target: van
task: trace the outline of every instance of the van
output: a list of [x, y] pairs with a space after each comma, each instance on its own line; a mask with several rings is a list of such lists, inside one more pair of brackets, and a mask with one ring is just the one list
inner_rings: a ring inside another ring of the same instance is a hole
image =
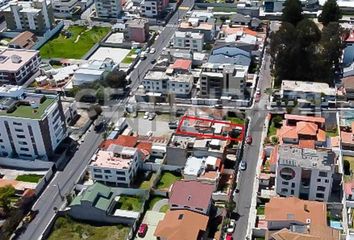
[[114, 131], [117, 131], [119, 135], [128, 125], [126, 119], [127, 118], [120, 118], [116, 123], [114, 127]]

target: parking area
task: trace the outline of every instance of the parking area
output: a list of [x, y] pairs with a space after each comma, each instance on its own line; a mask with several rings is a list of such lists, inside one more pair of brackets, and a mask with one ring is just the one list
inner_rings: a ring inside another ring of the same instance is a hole
[[156, 229], [159, 222], [159, 221], [163, 219], [165, 215], [165, 213], [158, 212], [154, 211], [147, 211], [143, 220], [142, 223], [144, 223], [148, 225], [148, 229], [144, 237], [142, 238], [138, 236], [137, 235], [135, 239], [154, 240], [158, 239], [154, 236], [155, 229]]
[[168, 115], [157, 115], [152, 121], [147, 119], [143, 118], [144, 114], [139, 114], [139, 116], [135, 118], [129, 118], [129, 122], [128, 123], [131, 128], [137, 133], [140, 135], [148, 135], [149, 131], [153, 132], [153, 136], [165, 136], [167, 137], [175, 131], [170, 129], [168, 123], [169, 123], [169, 119]]

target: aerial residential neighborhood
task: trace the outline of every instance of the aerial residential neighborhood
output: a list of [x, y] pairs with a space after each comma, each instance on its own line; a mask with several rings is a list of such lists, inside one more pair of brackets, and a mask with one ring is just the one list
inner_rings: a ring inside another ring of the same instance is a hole
[[354, 5], [352, 0], [265, 0], [260, 1], [228, 0], [2, 0], [0, 4], [0, 240], [216, 240], [354, 240]]

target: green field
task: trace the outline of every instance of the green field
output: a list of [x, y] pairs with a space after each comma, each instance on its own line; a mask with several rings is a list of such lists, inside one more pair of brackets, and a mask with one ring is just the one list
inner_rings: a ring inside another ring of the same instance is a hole
[[[86, 32], [87, 27], [77, 26], [70, 26], [67, 31], [71, 33], [71, 36], [68, 38], [61, 33], [57, 35], [43, 46], [40, 50], [40, 54], [42, 58], [48, 59], [53, 58], [66, 58], [79, 59], [83, 57], [88, 51], [106, 35], [107, 35], [111, 28], [103, 27], [94, 27]], [[77, 39], [80, 34], [79, 40]]]
[[47, 240], [79, 240], [83, 239], [90, 240], [107, 240], [126, 239], [130, 231], [129, 227], [121, 225], [107, 226], [95, 226], [85, 223], [81, 223], [74, 220], [68, 217], [59, 217], [56, 221], [53, 228], [52, 232]]
[[43, 178], [43, 175], [31, 174], [25, 174], [23, 175], [18, 175], [16, 178], [17, 181], [28, 182], [34, 183], [38, 183], [41, 178]]
[[169, 188], [174, 182], [181, 179], [181, 176], [178, 176], [171, 172], [163, 172], [160, 180], [157, 185], [157, 188], [161, 190], [165, 190]]

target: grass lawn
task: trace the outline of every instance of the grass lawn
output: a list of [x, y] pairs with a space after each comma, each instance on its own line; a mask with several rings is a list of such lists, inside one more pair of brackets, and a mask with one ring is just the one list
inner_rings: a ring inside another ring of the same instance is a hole
[[156, 173], [153, 173], [150, 178], [149, 180], [144, 181], [140, 184], [139, 189], [147, 190], [151, 188], [150, 187], [156, 176]]
[[137, 197], [122, 195], [121, 195], [119, 200], [117, 204], [117, 209], [134, 211], [139, 212], [141, 208], [143, 203], [142, 200]]
[[178, 176], [171, 172], [163, 172], [160, 180], [157, 185], [157, 188], [160, 190], [168, 189], [174, 182], [181, 179], [181, 176]]
[[18, 175], [16, 178], [16, 180], [24, 182], [38, 183], [41, 178], [43, 178], [43, 175], [31, 174], [26, 174], [22, 175]]
[[237, 124], [244, 124], [245, 122], [245, 120], [240, 118], [234, 117], [228, 117], [225, 119], [232, 122], [230, 123]]
[[[70, 38], [66, 38], [62, 33], [57, 35], [43, 46], [40, 50], [41, 57], [46, 59], [53, 58], [68, 58], [79, 59], [83, 56], [97, 43], [110, 31], [110, 28], [104, 27], [93, 27], [90, 31], [84, 32], [88, 28], [80, 26], [72, 26], [68, 28], [68, 32], [72, 34]], [[79, 41], [75, 43], [76, 39], [80, 35]]]
[[264, 208], [265, 210], [264, 206], [260, 206], [258, 207], [257, 208], [257, 215], [264, 215]]
[[274, 123], [273, 123], [269, 126], [268, 133], [268, 137], [276, 135], [277, 129], [274, 125]]
[[160, 208], [160, 212], [165, 213], [169, 210], [169, 205], [165, 205]]
[[90, 240], [107, 240], [126, 239], [129, 233], [130, 228], [123, 225], [105, 226], [95, 226], [85, 223], [81, 223], [74, 220], [68, 217], [59, 217], [56, 221], [53, 228], [52, 232], [47, 240], [79, 240], [83, 239]]
[[159, 196], [155, 196], [149, 200], [149, 205], [147, 206], [149, 206], [148, 210], [152, 210], [153, 207], [156, 203], [157, 202], [162, 199], [164, 199], [163, 197]]
[[122, 63], [127, 64], [128, 64], [132, 63], [135, 58], [131, 57], [136, 54], [137, 49], [132, 49], [128, 54], [122, 61]]

